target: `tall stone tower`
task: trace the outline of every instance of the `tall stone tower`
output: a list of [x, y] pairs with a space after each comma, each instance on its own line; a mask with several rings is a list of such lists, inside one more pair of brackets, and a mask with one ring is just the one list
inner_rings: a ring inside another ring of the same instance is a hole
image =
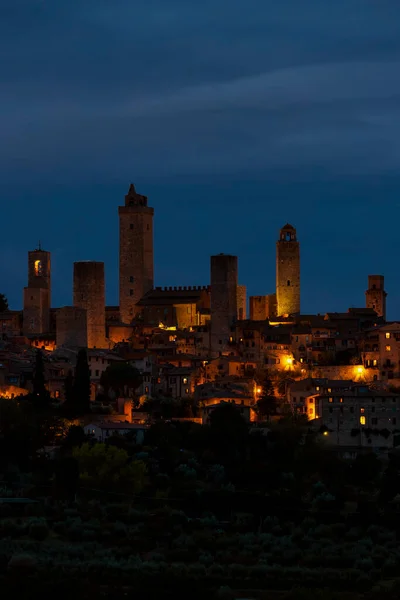
[[384, 288], [384, 276], [380, 275], [368, 275], [368, 290], [364, 293], [366, 293], [366, 307], [375, 310], [379, 317], [383, 317], [386, 322], [386, 300], [387, 294]]
[[50, 327], [51, 287], [51, 264], [50, 253], [41, 249], [39, 243], [39, 248], [33, 251], [28, 252], [28, 286], [24, 288], [23, 329], [25, 335], [49, 333]]
[[120, 318], [122, 323], [129, 324], [135, 316], [136, 305], [145, 293], [153, 289], [154, 281], [153, 234], [153, 223], [154, 209], [148, 206], [148, 197], [136, 193], [134, 184], [131, 184], [128, 193], [125, 197], [125, 205], [119, 207], [120, 246], [119, 255], [119, 292]]
[[300, 248], [297, 240], [295, 227], [287, 223], [280, 231], [280, 236], [276, 246], [276, 284], [277, 306], [277, 315], [280, 316], [300, 313]]
[[88, 348], [106, 348], [105, 327], [105, 287], [104, 266], [104, 262], [86, 261], [86, 262], [74, 262], [73, 289], [73, 302], [74, 306], [86, 310], [87, 338], [87, 344]]
[[234, 335], [233, 328], [238, 316], [238, 260], [237, 256], [221, 254], [211, 257], [211, 323], [210, 344], [212, 353], [218, 355], [229, 350], [229, 338]]

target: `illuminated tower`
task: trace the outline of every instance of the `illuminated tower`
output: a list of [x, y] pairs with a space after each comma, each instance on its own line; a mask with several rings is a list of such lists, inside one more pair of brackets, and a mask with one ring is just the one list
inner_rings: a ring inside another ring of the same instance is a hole
[[387, 294], [384, 288], [384, 276], [380, 275], [368, 275], [368, 290], [364, 293], [366, 293], [366, 308], [372, 308], [376, 312], [379, 317], [383, 317], [384, 320], [386, 320], [386, 300]]
[[280, 231], [280, 237], [276, 245], [276, 284], [277, 306], [277, 316], [300, 314], [300, 248], [297, 240], [295, 227], [287, 223]]
[[106, 348], [105, 329], [105, 287], [104, 266], [104, 262], [86, 261], [84, 262], [74, 262], [73, 289], [73, 302], [74, 306], [86, 310], [87, 340], [87, 344], [88, 348]]
[[210, 340], [211, 352], [214, 354], [220, 354], [228, 351], [230, 338], [234, 336], [233, 329], [238, 316], [238, 260], [236, 256], [221, 254], [211, 257], [211, 331]]
[[122, 323], [129, 324], [135, 316], [136, 305], [147, 292], [153, 289], [154, 281], [153, 236], [153, 223], [154, 209], [148, 206], [148, 198], [137, 193], [133, 184], [131, 184], [128, 193], [125, 197], [125, 205], [119, 207], [119, 230], [120, 238], [119, 261], [119, 296], [120, 318]]
[[48, 333], [50, 328], [51, 285], [51, 266], [50, 253], [41, 249], [39, 243], [39, 248], [33, 251], [28, 251], [28, 286], [24, 288], [23, 317], [23, 330], [25, 335], [39, 334]]

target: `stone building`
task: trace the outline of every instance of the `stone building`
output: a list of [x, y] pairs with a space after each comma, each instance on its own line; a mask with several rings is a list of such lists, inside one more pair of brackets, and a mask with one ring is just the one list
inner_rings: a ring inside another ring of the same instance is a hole
[[137, 308], [140, 313], [140, 318], [143, 323], [157, 327], [160, 325], [167, 327], [175, 327], [179, 329], [187, 329], [191, 327], [203, 325], [209, 319], [210, 305], [210, 286], [192, 286], [174, 287], [170, 286], [164, 288], [158, 287], [146, 293], [137, 304]]
[[232, 342], [238, 313], [237, 301], [238, 295], [238, 260], [236, 256], [220, 254], [211, 257], [211, 329], [210, 342], [211, 352], [216, 355], [228, 352], [230, 342]]
[[280, 231], [280, 237], [276, 244], [276, 284], [277, 306], [277, 316], [300, 314], [300, 249], [296, 234], [295, 228], [290, 224], [286, 224]]
[[153, 223], [154, 209], [149, 207], [147, 197], [137, 193], [133, 184], [131, 184], [128, 193], [125, 197], [125, 205], [119, 207], [119, 233], [120, 237], [119, 262], [119, 285], [120, 317], [121, 323], [130, 324], [136, 313], [136, 305], [146, 293], [153, 289], [154, 281], [153, 236]]
[[86, 309], [75, 306], [66, 306], [57, 310], [56, 319], [56, 343], [57, 347], [82, 348], [80, 347], [87, 348], [87, 313]]
[[277, 309], [276, 294], [268, 294], [270, 295], [256, 296], [251, 296], [249, 300], [250, 308], [250, 320], [263, 320], [270, 319], [275, 317]]
[[73, 302], [74, 306], [86, 310], [87, 330], [87, 348], [106, 348], [105, 329], [105, 291], [104, 262], [86, 261], [84, 262], [75, 262], [74, 267], [73, 290]]
[[320, 393], [306, 398], [307, 415], [309, 419], [316, 419], [315, 423], [319, 430], [324, 427], [326, 442], [332, 446], [374, 450], [384, 452], [397, 445], [398, 420], [400, 419], [400, 395], [381, 390], [375, 390], [366, 385], [354, 385], [347, 390], [332, 389], [327, 393]]
[[387, 294], [384, 288], [384, 276], [380, 275], [368, 275], [368, 290], [365, 292], [366, 296], [366, 307], [372, 309], [377, 313], [378, 317], [382, 317], [386, 322], [386, 300]]
[[39, 245], [39, 248], [28, 253], [28, 286], [24, 288], [23, 317], [23, 331], [25, 335], [30, 335], [46, 333], [50, 330], [51, 283], [51, 266], [50, 253], [41, 249]]

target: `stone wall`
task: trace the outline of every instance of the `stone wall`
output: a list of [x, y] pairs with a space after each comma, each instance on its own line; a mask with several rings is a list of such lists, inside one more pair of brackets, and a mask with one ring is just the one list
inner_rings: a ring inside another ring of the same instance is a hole
[[88, 348], [106, 348], [105, 333], [105, 289], [104, 266], [103, 262], [88, 261], [74, 263], [74, 306], [86, 310], [87, 330], [87, 344]]
[[125, 198], [125, 206], [119, 206], [119, 221], [120, 225], [119, 232], [120, 238], [119, 243], [120, 247], [119, 258], [119, 283], [120, 313], [121, 323], [130, 324], [136, 313], [136, 305], [143, 296], [154, 287], [153, 229], [153, 221], [154, 209], [147, 206], [147, 197], [137, 194], [132, 184], [130, 189]]
[[87, 322], [86, 309], [72, 306], [66, 306], [57, 310], [56, 319], [56, 339], [57, 347], [65, 346], [64, 347], [76, 348], [87, 347], [88, 343], [87, 336]]
[[236, 256], [221, 254], [211, 257], [211, 333], [210, 338], [211, 352], [215, 355], [228, 350], [229, 339], [232, 335], [232, 329], [233, 325], [237, 319], [237, 298], [238, 276], [238, 260]]
[[237, 316], [238, 320], [247, 320], [247, 289], [245, 285], [237, 285], [237, 304], [238, 314]]
[[290, 226], [285, 226], [281, 231], [279, 239], [276, 246], [276, 283], [277, 305], [277, 315], [280, 316], [300, 313], [300, 250], [299, 243], [296, 238], [296, 230]]

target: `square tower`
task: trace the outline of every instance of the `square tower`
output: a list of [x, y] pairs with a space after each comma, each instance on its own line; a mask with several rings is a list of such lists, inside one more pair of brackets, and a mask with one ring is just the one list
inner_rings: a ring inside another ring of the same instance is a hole
[[23, 317], [23, 331], [25, 335], [49, 333], [50, 327], [51, 287], [51, 265], [50, 252], [42, 250], [40, 244], [38, 249], [28, 252], [28, 286], [24, 288]]
[[120, 318], [122, 323], [130, 324], [137, 311], [136, 305], [146, 293], [153, 289], [154, 285], [153, 229], [153, 223], [154, 209], [148, 206], [147, 197], [136, 193], [134, 184], [131, 184], [128, 193], [125, 197], [125, 205], [119, 207], [119, 233], [120, 237], [119, 256], [119, 296]]
[[366, 296], [366, 308], [372, 308], [376, 312], [378, 316], [383, 318], [386, 322], [386, 300], [387, 294], [384, 288], [384, 276], [380, 275], [368, 275], [368, 290], [365, 292]]
[[237, 256], [221, 254], [211, 257], [211, 327], [210, 344], [212, 354], [218, 355], [229, 352], [230, 347], [230, 338], [234, 336], [234, 326], [238, 317], [238, 260]]
[[276, 285], [277, 307], [277, 316], [291, 315], [300, 313], [300, 249], [296, 234], [295, 228], [290, 224], [286, 224], [280, 231], [280, 236], [276, 246]]
[[[88, 348], [107, 348], [105, 333], [105, 271], [103, 262], [89, 261], [74, 262], [73, 281], [73, 306], [82, 309], [86, 312], [86, 339]], [[79, 321], [84, 322], [84, 318], [82, 316]]]

